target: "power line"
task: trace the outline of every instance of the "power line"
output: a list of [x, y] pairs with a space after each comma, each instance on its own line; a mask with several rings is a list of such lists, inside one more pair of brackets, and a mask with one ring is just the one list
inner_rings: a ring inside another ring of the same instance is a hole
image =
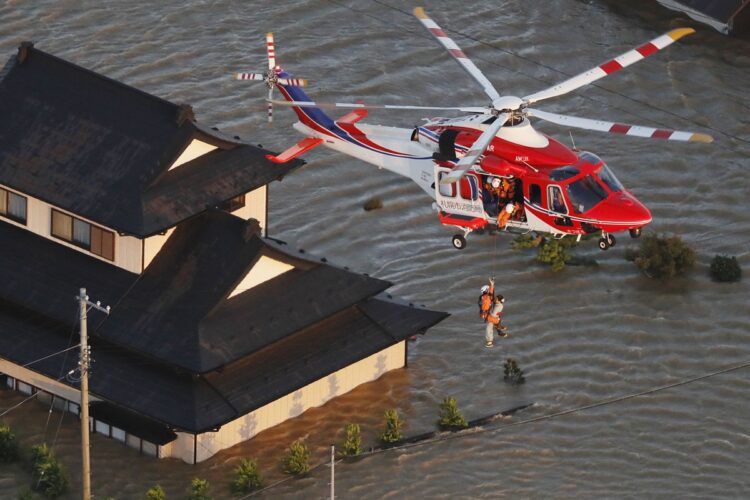
[[75, 349], [79, 347], [79, 343], [75, 345], [67, 348], [57, 352], [50, 354], [46, 356], [22, 365], [22, 367], [27, 367], [38, 362], [40, 362], [47, 359], [57, 355], [62, 354], [73, 349]]
[[[388, 452], [406, 449], [475, 436], [481, 434], [490, 434], [503, 431], [507, 428], [534, 423], [620, 402], [651, 394], [700, 381], [734, 371], [750, 367], [750, 362], [743, 363], [691, 378], [634, 393], [599, 401], [549, 414], [509, 423], [498, 427], [473, 429], [468, 432], [460, 432], [441, 435], [433, 439], [365, 452], [356, 457], [362, 458]], [[293, 478], [291, 475], [261, 489], [255, 491], [241, 498], [243, 500], [275, 487]], [[310, 468], [310, 472], [328, 463], [322, 462]], [[344, 461], [340, 459], [337, 463]]]

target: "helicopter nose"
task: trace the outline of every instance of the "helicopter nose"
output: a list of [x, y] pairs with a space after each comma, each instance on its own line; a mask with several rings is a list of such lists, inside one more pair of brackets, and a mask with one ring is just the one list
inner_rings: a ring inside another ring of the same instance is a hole
[[639, 201], [633, 196], [628, 193], [622, 192], [612, 196], [600, 203], [591, 210], [588, 215], [600, 223], [596, 225], [607, 231], [619, 231], [634, 228], [639, 228], [651, 222], [652, 218], [650, 211]]
[[618, 202], [621, 207], [621, 223], [629, 223], [629, 227], [639, 227], [647, 224], [652, 221], [652, 216], [649, 209], [633, 196], [629, 194], [621, 194]]

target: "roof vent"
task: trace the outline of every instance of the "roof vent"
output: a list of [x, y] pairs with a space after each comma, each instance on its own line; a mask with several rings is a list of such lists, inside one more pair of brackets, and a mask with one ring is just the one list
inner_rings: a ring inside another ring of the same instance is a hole
[[194, 121], [195, 119], [194, 113], [192, 107], [188, 104], [181, 104], [178, 106], [177, 117], [177, 123], [180, 127], [185, 121]]
[[25, 41], [20, 43], [19, 48], [18, 46], [17, 61], [21, 64], [25, 62], [28, 56], [29, 49], [33, 48], [34, 46], [33, 42], [29, 41]]

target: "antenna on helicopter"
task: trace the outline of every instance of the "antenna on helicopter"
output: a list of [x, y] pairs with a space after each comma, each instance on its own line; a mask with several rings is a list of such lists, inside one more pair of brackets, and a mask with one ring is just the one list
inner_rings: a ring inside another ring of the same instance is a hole
[[578, 150], [575, 143], [573, 136], [572, 131], [569, 130], [569, 133], [572, 145], [572, 149], [575, 151], [579, 151]]

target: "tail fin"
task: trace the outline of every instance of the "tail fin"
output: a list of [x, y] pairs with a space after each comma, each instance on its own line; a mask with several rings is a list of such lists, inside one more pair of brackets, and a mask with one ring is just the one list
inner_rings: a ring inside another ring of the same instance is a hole
[[[312, 126], [311, 121], [322, 127], [329, 129], [334, 126], [334, 120], [319, 108], [315, 107], [307, 107], [303, 108], [296, 106], [292, 106], [300, 121], [306, 125]], [[276, 86], [287, 101], [312, 101], [303, 90], [300, 86], [292, 85], [286, 85], [276, 81]], [[291, 75], [283, 70], [278, 73], [279, 78], [295, 81]]]

